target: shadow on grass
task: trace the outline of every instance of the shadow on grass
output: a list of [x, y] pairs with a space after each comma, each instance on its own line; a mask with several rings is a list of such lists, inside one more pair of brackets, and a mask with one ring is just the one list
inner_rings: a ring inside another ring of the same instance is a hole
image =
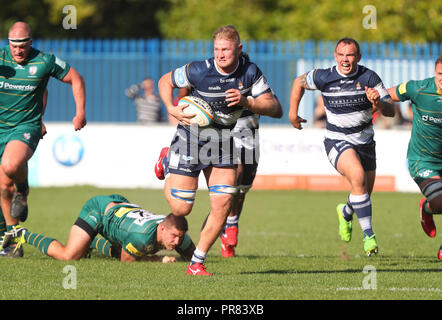
[[[425, 272], [432, 273], [442, 273], [442, 262], [432, 257], [426, 256], [413, 257], [403, 256], [399, 257], [385, 256], [379, 256], [372, 258], [362, 256], [357, 258], [343, 259], [337, 256], [315, 256], [298, 256], [274, 257], [280, 259], [289, 259], [295, 261], [306, 260], [331, 260], [329, 261], [348, 263], [354, 262], [358, 264], [363, 263], [366, 265], [372, 264], [376, 266], [376, 272], [393, 273], [421, 273]], [[342, 274], [361, 273], [362, 269], [360, 268], [354, 268], [338, 269], [343, 267], [340, 265], [334, 270], [331, 268], [327, 270], [306, 270], [304, 265], [298, 269], [294, 268], [284, 270], [270, 269], [269, 270], [257, 271], [241, 272], [241, 274]], [[418, 268], [411, 268], [407, 269], [403, 267], [405, 263], [409, 263], [426, 264], [426, 267]], [[254, 260], [255, 259], [262, 259], [264, 256], [253, 255], [248, 256], [238, 256], [242, 258]], [[272, 256], [268, 256], [265, 258], [272, 258]], [[434, 264], [435, 268], [431, 268]]]
[[[239, 273], [244, 275], [259, 274], [333, 274], [348, 273], [348, 274], [352, 273], [359, 274], [361, 273], [361, 269], [356, 269], [334, 270], [291, 270], [269, 270], [263, 271], [243, 272]], [[416, 273], [429, 272], [429, 273], [433, 272], [442, 273], [442, 269], [376, 269], [376, 272], [403, 273]]]

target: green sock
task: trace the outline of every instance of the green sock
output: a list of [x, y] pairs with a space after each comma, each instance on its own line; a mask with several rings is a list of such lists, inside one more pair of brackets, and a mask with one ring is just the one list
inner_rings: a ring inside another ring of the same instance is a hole
[[423, 206], [423, 213], [428, 215], [432, 215], [433, 213], [429, 211], [428, 204], [427, 206], [428, 201], [427, 200], [423, 203], [422, 208]]
[[13, 228], [14, 227], [18, 225], [19, 224], [15, 224], [13, 225], [6, 225], [6, 231], [8, 232], [12, 230]]
[[108, 257], [113, 257], [112, 252], [112, 244], [107, 240], [103, 238], [99, 238], [95, 237], [92, 242], [91, 244], [91, 248], [97, 250], [103, 254]]
[[56, 240], [55, 239], [47, 237], [43, 235], [34, 233], [27, 231], [26, 231], [24, 236], [25, 238], [26, 243], [32, 245], [38, 249], [44, 254], [47, 255], [48, 248], [52, 241]]

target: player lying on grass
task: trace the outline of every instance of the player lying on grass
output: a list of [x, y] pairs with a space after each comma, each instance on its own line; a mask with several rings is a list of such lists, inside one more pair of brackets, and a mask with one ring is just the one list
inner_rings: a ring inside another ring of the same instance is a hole
[[[77, 220], [71, 229], [68, 241], [65, 246], [55, 239], [47, 237], [41, 234], [33, 233], [22, 227], [17, 226], [5, 234], [0, 244], [1, 247], [14, 245], [16, 251], [21, 250], [22, 244], [27, 243], [37, 247], [41, 252], [58, 260], [79, 260], [87, 254], [94, 238], [99, 234], [116, 247], [121, 247], [120, 260], [125, 262], [140, 261], [152, 261], [175, 262], [176, 258], [163, 257], [159, 258], [150, 256], [162, 249], [175, 250], [186, 260], [190, 261], [195, 247], [190, 237], [187, 233], [188, 225], [185, 217], [180, 217], [169, 214], [168, 216], [156, 215], [131, 203], [123, 196], [114, 194], [109, 196], [96, 196], [87, 201], [83, 207]], [[95, 239], [94, 246], [99, 247]]]

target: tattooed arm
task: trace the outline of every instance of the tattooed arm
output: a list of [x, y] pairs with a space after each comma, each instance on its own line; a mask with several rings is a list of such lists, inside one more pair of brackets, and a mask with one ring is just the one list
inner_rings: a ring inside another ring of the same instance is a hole
[[306, 79], [308, 72], [295, 79], [293, 83], [290, 98], [289, 120], [293, 127], [300, 130], [302, 129], [302, 124], [308, 121], [298, 116], [299, 104], [304, 94], [306, 88], [308, 90], [313, 90], [307, 83]]

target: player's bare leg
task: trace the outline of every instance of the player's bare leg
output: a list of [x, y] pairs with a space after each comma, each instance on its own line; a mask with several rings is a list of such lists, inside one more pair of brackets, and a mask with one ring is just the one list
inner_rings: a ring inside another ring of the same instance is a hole
[[52, 257], [58, 260], [77, 260], [81, 259], [88, 250], [92, 241], [92, 240], [89, 234], [81, 228], [75, 225], [73, 225], [71, 229], [68, 241], [66, 245], [61, 244], [58, 240], [53, 240], [50, 244], [47, 250], [47, 255]]
[[[232, 207], [230, 212], [227, 218], [226, 223], [220, 235], [221, 243], [221, 252], [222, 256], [227, 258], [235, 256], [235, 248], [237, 244], [238, 240], [238, 235], [239, 231], [238, 226], [239, 218], [241, 214], [245, 198], [246, 191], [242, 192], [243, 190], [239, 189], [237, 193], [233, 196], [232, 203]], [[241, 185], [243, 173], [243, 167], [240, 163], [237, 168], [236, 181], [236, 185], [239, 186]]]
[[169, 174], [165, 181], [164, 192], [167, 201], [174, 215], [189, 215], [193, 207], [194, 200], [198, 186], [198, 177], [191, 177], [182, 175], [174, 174]]
[[187, 274], [198, 275], [212, 275], [205, 270], [204, 263], [207, 254], [210, 249], [220, 234], [224, 226], [227, 217], [231, 209], [233, 195], [236, 191], [235, 184], [236, 169], [232, 167], [224, 168], [208, 167], [204, 172], [208, 186], [209, 186], [211, 209], [209, 215], [206, 220], [200, 234], [200, 239], [191, 260], [191, 263], [186, 271]]
[[3, 213], [7, 228], [11, 228], [9, 227], [18, 224], [18, 219], [12, 218], [10, 214], [10, 209], [13, 195], [15, 188], [13, 180], [9, 178], [4, 171], [3, 166], [0, 165], [0, 188], [1, 196], [0, 200]]
[[[14, 225], [18, 223], [18, 219], [25, 221], [27, 217], [27, 198], [29, 191], [29, 187], [27, 182], [28, 170], [27, 163], [32, 156], [34, 152], [24, 143], [18, 140], [14, 140], [9, 142], [5, 148], [1, 161], [2, 172], [0, 174], [1, 184], [0, 186], [2, 194], [2, 208], [4, 208], [4, 213], [7, 226], [8, 225]], [[13, 187], [15, 183], [16, 188]]]
[[352, 207], [358, 218], [362, 230], [364, 234], [364, 250], [367, 255], [371, 255], [378, 252], [378, 247], [375, 235], [372, 229], [372, 208], [370, 196], [373, 188], [375, 176], [375, 171], [371, 171], [365, 172], [362, 166], [358, 155], [353, 149], [349, 148], [342, 153], [338, 160], [337, 167], [338, 172], [345, 177], [351, 186], [351, 191], [349, 197], [349, 201], [352, 205]]

